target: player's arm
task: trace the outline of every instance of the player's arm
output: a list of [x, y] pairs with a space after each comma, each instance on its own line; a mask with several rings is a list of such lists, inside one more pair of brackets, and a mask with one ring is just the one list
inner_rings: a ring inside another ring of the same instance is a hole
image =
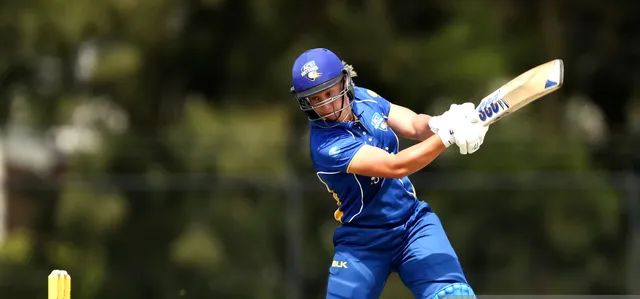
[[[401, 178], [412, 174], [425, 167], [429, 164], [448, 147], [454, 143], [458, 145], [461, 154], [471, 154], [478, 150], [484, 139], [487, 129], [481, 123], [472, 103], [460, 105], [453, 105], [448, 116], [438, 116], [439, 122], [437, 132], [424, 140], [399, 152], [394, 155], [374, 146], [364, 145], [355, 153], [347, 167], [347, 172], [367, 176], [389, 178]], [[400, 123], [408, 133], [412, 133], [410, 122]], [[413, 129], [414, 134], [425, 134], [420, 131]], [[425, 127], [429, 128], [428, 120]], [[395, 112], [403, 110], [397, 108]], [[407, 116], [412, 115], [407, 112]], [[397, 106], [390, 109], [401, 107]]]
[[436, 157], [446, 149], [445, 142], [439, 135], [433, 135], [423, 141], [405, 149], [394, 155], [374, 146], [364, 145], [356, 152], [347, 168], [347, 172], [365, 176], [388, 178], [401, 178], [412, 174], [423, 168], [433, 161]]
[[424, 114], [419, 114], [405, 107], [394, 104], [390, 104], [390, 107], [387, 121], [390, 128], [397, 134], [402, 137], [413, 140], [422, 141], [427, 139], [434, 134], [429, 125], [430, 115]]

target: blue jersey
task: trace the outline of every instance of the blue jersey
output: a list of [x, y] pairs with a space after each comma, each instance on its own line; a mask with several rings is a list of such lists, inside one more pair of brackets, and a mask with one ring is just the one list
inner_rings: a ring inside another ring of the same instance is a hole
[[387, 100], [370, 90], [360, 87], [355, 87], [355, 98], [352, 104], [352, 110], [358, 120], [351, 122], [345, 122], [331, 128], [322, 128], [311, 122], [310, 151], [312, 162], [318, 177], [337, 202], [339, 208], [334, 212], [335, 219], [342, 223], [347, 223], [360, 226], [379, 226], [396, 225], [405, 221], [410, 218], [414, 211], [418, 201], [414, 187], [408, 178], [387, 178], [369, 177], [348, 173], [349, 164], [357, 151], [365, 144], [380, 148], [392, 154], [397, 154], [399, 147], [398, 137], [387, 124], [387, 120], [391, 105]]

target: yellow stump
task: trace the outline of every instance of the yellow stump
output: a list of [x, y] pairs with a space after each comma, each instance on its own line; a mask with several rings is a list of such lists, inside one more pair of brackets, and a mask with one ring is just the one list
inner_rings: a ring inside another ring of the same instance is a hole
[[71, 299], [71, 277], [66, 271], [62, 270], [54, 270], [48, 277], [48, 299]]

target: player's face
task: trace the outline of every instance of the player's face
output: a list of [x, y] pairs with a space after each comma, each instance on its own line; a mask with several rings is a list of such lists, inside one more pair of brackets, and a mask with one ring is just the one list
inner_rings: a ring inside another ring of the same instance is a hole
[[339, 95], [343, 89], [343, 84], [339, 83], [330, 88], [319, 93], [310, 96], [309, 98], [310, 104], [314, 107], [314, 111], [320, 116], [329, 121], [345, 120], [344, 116], [350, 112], [348, 109], [343, 109], [344, 105], [344, 100], [346, 100], [346, 95], [333, 100], [330, 99]]

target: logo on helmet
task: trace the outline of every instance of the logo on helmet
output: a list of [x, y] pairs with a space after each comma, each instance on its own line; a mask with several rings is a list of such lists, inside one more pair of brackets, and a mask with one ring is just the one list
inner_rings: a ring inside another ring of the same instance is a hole
[[316, 64], [315, 61], [310, 61], [306, 63], [305, 63], [301, 69], [301, 77], [305, 77], [311, 81], [313, 81], [318, 78], [323, 74], [319, 73], [318, 70], [319, 69]]

